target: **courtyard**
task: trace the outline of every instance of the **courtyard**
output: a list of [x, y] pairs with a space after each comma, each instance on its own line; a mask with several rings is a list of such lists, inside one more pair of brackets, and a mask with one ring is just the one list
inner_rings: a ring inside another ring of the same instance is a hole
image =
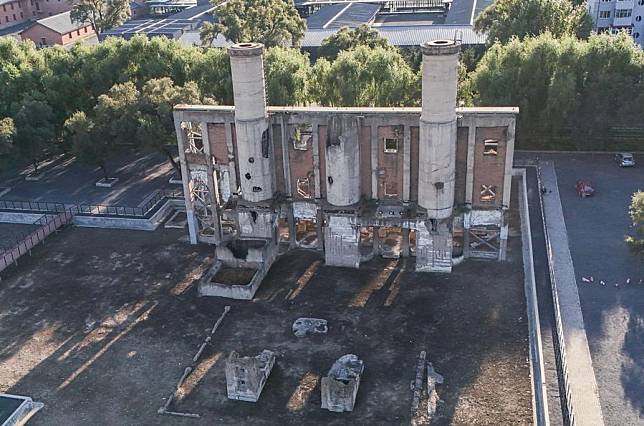
[[[0, 288], [0, 392], [29, 395], [46, 405], [32, 420], [33, 425], [106, 424], [158, 425], [165, 424], [410, 424], [411, 389], [418, 353], [423, 349], [446, 382], [437, 389], [441, 400], [434, 424], [531, 424], [532, 416], [527, 333], [520, 240], [511, 237], [508, 262], [466, 261], [449, 274], [415, 273], [411, 259], [378, 259], [354, 269], [327, 267], [317, 252], [300, 250], [288, 253], [276, 262], [252, 302], [197, 297], [195, 284], [210, 263], [213, 250], [205, 245], [189, 246], [184, 231], [162, 229], [146, 232], [69, 228], [51, 237], [4, 275]], [[275, 351], [278, 359], [258, 404], [227, 400], [224, 361], [232, 349], [243, 355], [256, 355], [264, 349]], [[356, 354], [366, 363], [354, 412], [339, 414], [320, 409], [320, 381], [335, 360], [346, 353]], [[196, 367], [179, 391], [172, 407], [175, 411], [199, 413], [199, 420], [157, 415], [225, 304], [232, 307]], [[324, 318], [329, 322], [329, 334], [298, 338], [291, 333], [291, 324], [301, 316]]]

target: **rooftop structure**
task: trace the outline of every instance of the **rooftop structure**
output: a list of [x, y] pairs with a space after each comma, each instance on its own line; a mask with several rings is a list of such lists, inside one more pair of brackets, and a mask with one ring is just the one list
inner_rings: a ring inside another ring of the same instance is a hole
[[354, 268], [375, 256], [398, 257], [416, 256], [416, 271], [450, 272], [454, 263], [465, 257], [505, 259], [512, 159], [517, 108], [456, 108], [457, 66], [460, 43], [451, 39], [423, 43], [422, 108], [369, 108], [273, 107], [266, 105], [262, 44], [240, 43], [229, 48], [235, 106], [179, 105], [174, 109], [190, 238], [192, 243], [203, 242], [216, 245], [215, 267], [239, 267], [253, 270], [254, 276], [247, 284], [230, 286], [216, 281], [214, 272], [200, 286], [201, 294], [251, 299], [276, 256], [278, 244], [285, 234], [289, 246], [322, 250], [327, 264]]
[[639, 46], [644, 48], [644, 0], [589, 0], [587, 4], [590, 16], [593, 20], [594, 28], [598, 33], [607, 32], [615, 34], [621, 31], [627, 32]]
[[200, 22], [188, 19], [146, 19], [142, 20], [135, 20], [126, 22], [120, 26], [101, 33], [99, 37], [101, 41], [110, 36], [115, 36], [129, 39], [138, 34], [144, 34], [148, 36], [164, 36], [170, 38], [177, 39], [186, 32], [196, 29]]
[[307, 29], [338, 29], [346, 26], [352, 28], [356, 27], [362, 24], [373, 22], [380, 9], [380, 5], [368, 3], [351, 3], [343, 4], [339, 3], [322, 7], [307, 18]]
[[96, 41], [96, 35], [93, 28], [89, 22], [73, 22], [70, 15], [72, 13], [68, 11], [62, 13], [38, 20], [31, 26], [22, 32], [21, 36], [23, 40], [30, 40], [40, 47], [46, 47], [54, 45], [60, 45], [67, 46], [79, 42], [84, 42], [90, 40]]

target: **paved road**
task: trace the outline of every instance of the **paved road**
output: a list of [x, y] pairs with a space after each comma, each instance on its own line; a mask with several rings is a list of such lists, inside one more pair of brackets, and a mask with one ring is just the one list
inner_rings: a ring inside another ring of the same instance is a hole
[[179, 185], [169, 185], [168, 180], [174, 171], [164, 156], [159, 154], [142, 155], [126, 148], [115, 158], [108, 162], [107, 169], [111, 176], [118, 177], [120, 181], [112, 188], [98, 188], [93, 184], [102, 177], [101, 169], [81, 164], [73, 159], [62, 159], [45, 168], [45, 177], [39, 182], [26, 182], [23, 175], [31, 171], [31, 167], [21, 171], [16, 171], [0, 176], [0, 187], [11, 187], [12, 189], [0, 198], [4, 200], [40, 201], [59, 202], [69, 204], [99, 204], [135, 207], [148, 195], [160, 188], [180, 189]]
[[[630, 225], [627, 211], [631, 194], [638, 189], [644, 190], [644, 157], [637, 158], [639, 166], [632, 169], [620, 169], [610, 155], [586, 154], [540, 154], [540, 158], [555, 161], [564, 213], [587, 333], [605, 421], [607, 425], [644, 425], [644, 284], [639, 284], [639, 280], [644, 278], [644, 258], [631, 253], [622, 240]], [[576, 180], [581, 178], [591, 179], [596, 186], [596, 196], [586, 199], [578, 199], [574, 187]], [[581, 281], [581, 276], [594, 276], [594, 284], [587, 284]], [[631, 277], [631, 284], [624, 284]], [[602, 286], [599, 281], [604, 281], [606, 285]]]

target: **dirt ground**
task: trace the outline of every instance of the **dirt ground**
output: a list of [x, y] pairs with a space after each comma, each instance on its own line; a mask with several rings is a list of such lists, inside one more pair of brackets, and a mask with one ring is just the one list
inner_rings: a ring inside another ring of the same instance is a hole
[[[422, 349], [446, 382], [437, 389], [441, 399], [435, 424], [481, 425], [532, 424], [527, 342], [527, 326], [519, 240], [513, 238], [509, 263], [470, 261], [456, 267], [452, 275], [413, 273], [413, 260], [377, 259], [356, 270], [324, 266], [319, 253], [299, 250], [283, 256], [274, 266], [252, 302], [197, 297], [194, 283], [207, 269], [213, 250], [207, 246], [188, 246], [184, 231], [161, 229], [153, 233], [72, 228], [51, 237], [0, 281], [0, 391], [26, 395], [45, 403], [45, 408], [32, 419], [32, 425], [77, 425], [320, 424], [386, 425], [410, 423], [411, 382], [415, 376], [416, 357]], [[258, 404], [227, 400], [224, 370], [226, 356], [234, 349], [244, 355], [254, 355], [267, 348], [277, 353], [277, 361]], [[354, 412], [339, 414], [321, 410], [319, 381], [338, 357], [353, 352], [366, 362]], [[232, 306], [197, 368], [180, 390], [172, 410], [199, 413], [201, 419], [184, 419], [156, 414], [225, 305]], [[291, 333], [291, 324], [300, 316], [326, 318], [329, 322], [329, 334], [298, 338]]]
[[15, 246], [15, 243], [23, 238], [31, 232], [35, 230], [38, 227], [36, 225], [24, 224], [18, 224], [0, 223], [0, 252], [11, 249]]

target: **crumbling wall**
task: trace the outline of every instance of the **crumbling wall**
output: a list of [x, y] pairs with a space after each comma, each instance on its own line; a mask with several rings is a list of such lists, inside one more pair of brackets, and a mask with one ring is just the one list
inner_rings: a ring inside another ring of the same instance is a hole
[[275, 362], [275, 356], [273, 352], [268, 350], [263, 350], [260, 354], [254, 357], [240, 357], [238, 353], [233, 350], [226, 362], [226, 371], [227, 393], [229, 399], [251, 402], [257, 402], [269, 376]]
[[331, 204], [337, 206], [347, 206], [357, 203], [360, 199], [360, 169], [359, 118], [346, 115], [332, 115], [329, 120], [328, 133], [326, 144], [326, 175], [327, 201]]
[[445, 221], [436, 221], [433, 229], [431, 221], [418, 221], [416, 229], [416, 272], [451, 272], [452, 264], [452, 236]]
[[355, 355], [351, 354], [347, 354], [338, 359], [333, 365], [327, 376], [322, 378], [321, 383], [322, 408], [336, 412], [353, 411], [362, 373], [364, 369], [364, 363]]
[[325, 261], [327, 265], [358, 268], [360, 261], [360, 226], [358, 225], [356, 217], [346, 216], [337, 216], [333, 215], [328, 217], [324, 235], [325, 243]]

